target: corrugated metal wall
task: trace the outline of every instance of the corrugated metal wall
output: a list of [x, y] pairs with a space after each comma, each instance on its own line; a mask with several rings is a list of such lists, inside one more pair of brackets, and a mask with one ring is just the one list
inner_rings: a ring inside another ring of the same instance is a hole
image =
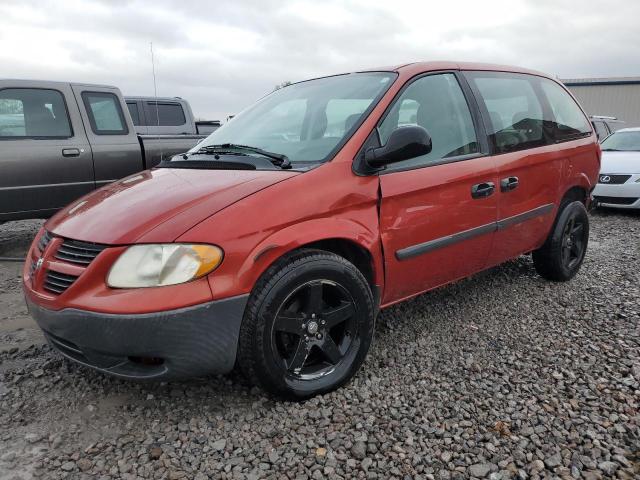
[[567, 88], [573, 93], [587, 113], [591, 115], [600, 115], [613, 116], [626, 122], [625, 127], [633, 127], [640, 126], [640, 84], [612, 85], [601, 85], [569, 86]]

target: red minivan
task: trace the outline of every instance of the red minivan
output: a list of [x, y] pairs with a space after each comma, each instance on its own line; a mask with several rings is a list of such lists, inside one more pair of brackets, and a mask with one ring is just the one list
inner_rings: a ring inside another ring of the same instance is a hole
[[229, 372], [237, 363], [249, 379], [275, 395], [300, 399], [334, 389], [348, 381], [363, 363], [371, 343], [379, 309], [531, 252], [536, 270], [547, 279], [565, 282], [578, 272], [586, 252], [589, 229], [587, 210], [599, 169], [600, 151], [590, 122], [566, 88], [547, 75], [518, 68], [470, 63], [432, 62], [369, 70], [300, 82], [275, 91], [242, 112], [187, 153], [91, 193], [58, 212], [38, 234], [28, 254], [23, 277], [28, 308], [51, 344], [71, 360], [119, 377], [137, 379], [164, 379]]

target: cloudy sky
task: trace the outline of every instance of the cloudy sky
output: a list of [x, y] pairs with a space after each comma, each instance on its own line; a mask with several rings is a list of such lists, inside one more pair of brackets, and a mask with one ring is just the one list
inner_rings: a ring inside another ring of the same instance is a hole
[[640, 2], [633, 0], [470, 0], [454, 0], [447, 2], [388, 0], [311, 1], [285, 0], [138, 0], [0, 0], [0, 77], [66, 80], [118, 85], [125, 95], [153, 95], [149, 42], [155, 50], [158, 95], [188, 98], [196, 115], [204, 119], [221, 119], [238, 111], [274, 88], [277, 83], [358, 69], [423, 60], [446, 59], [513, 64], [545, 71], [561, 78], [588, 76], [640, 76]]

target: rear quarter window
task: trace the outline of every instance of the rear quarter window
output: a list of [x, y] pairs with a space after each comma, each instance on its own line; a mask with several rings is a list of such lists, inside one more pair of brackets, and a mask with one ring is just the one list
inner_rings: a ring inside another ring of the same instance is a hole
[[566, 90], [554, 81], [544, 78], [539, 78], [541, 88], [548, 101], [553, 117], [550, 127], [549, 133], [554, 141], [558, 142], [570, 140], [591, 134], [592, 131], [590, 123], [576, 102]]

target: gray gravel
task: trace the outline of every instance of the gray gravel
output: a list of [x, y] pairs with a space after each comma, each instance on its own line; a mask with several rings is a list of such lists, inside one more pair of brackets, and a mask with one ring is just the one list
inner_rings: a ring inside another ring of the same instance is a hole
[[[2, 328], [0, 362], [0, 478], [300, 478], [588, 478], [639, 478], [640, 469], [640, 216], [610, 212], [592, 214], [592, 239], [583, 270], [573, 282], [555, 285], [538, 278], [528, 256], [384, 311], [379, 318], [375, 344], [363, 368], [353, 382], [338, 391], [301, 403], [276, 402], [246, 385], [239, 376], [214, 377], [178, 383], [138, 384], [116, 380], [68, 363], [42, 343], [32, 325], [16, 330]], [[20, 310], [18, 283], [10, 267], [2, 263], [0, 328], [26, 313]], [[9, 238], [11, 225], [0, 226], [0, 238]], [[38, 227], [26, 222], [21, 230]]]

